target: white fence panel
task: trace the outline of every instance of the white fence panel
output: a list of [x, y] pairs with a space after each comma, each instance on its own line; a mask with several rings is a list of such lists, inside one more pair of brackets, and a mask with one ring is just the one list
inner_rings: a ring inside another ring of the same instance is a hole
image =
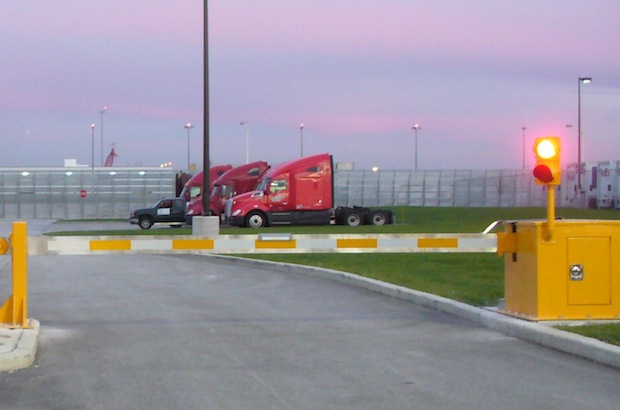
[[[126, 218], [131, 210], [151, 205], [158, 200], [175, 194], [175, 171], [167, 168], [87, 168], [0, 168], [0, 218], [49, 218], [56, 219], [105, 218]], [[368, 170], [336, 170], [334, 177], [334, 200], [336, 206], [431, 206], [454, 207], [546, 207], [546, 188], [536, 184], [530, 170], [382, 170], [375, 172]], [[596, 207], [598, 192], [610, 191], [611, 200], [597, 202], [620, 209], [620, 201], [616, 192], [620, 192], [620, 161], [609, 161], [614, 167], [609, 168], [610, 177], [608, 181], [597, 173], [597, 163], [587, 163], [582, 171], [582, 196], [577, 193], [577, 168], [573, 163], [563, 172], [562, 183], [556, 196], [556, 205], [566, 207]], [[80, 196], [81, 191], [87, 192], [85, 197]]]

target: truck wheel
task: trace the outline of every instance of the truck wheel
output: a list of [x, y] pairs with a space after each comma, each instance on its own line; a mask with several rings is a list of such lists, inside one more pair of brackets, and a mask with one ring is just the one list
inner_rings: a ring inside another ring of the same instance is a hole
[[252, 211], [246, 216], [245, 223], [246, 227], [257, 228], [265, 227], [266, 225], [266, 219], [265, 214], [259, 211]]
[[346, 216], [346, 225], [351, 226], [358, 226], [362, 224], [362, 220], [360, 214], [356, 211], [350, 211]]
[[141, 217], [139, 221], [139, 225], [141, 229], [149, 229], [152, 227], [153, 223], [150, 217]]
[[385, 213], [381, 211], [375, 211], [370, 214], [370, 224], [377, 226], [381, 226], [385, 225], [387, 221], [387, 217]]

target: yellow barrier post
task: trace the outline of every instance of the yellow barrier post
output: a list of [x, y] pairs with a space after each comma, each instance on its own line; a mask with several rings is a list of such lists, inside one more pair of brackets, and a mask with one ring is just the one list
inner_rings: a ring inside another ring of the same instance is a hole
[[556, 220], [552, 234], [552, 240], [547, 240], [548, 228], [545, 220], [506, 221], [504, 226], [506, 238], [498, 243], [498, 251], [504, 253], [505, 289], [505, 303], [502, 313], [531, 320], [620, 320], [620, 221], [608, 220]]
[[27, 304], [27, 222], [13, 222], [13, 232], [10, 238], [12, 253], [12, 281], [13, 293], [0, 308], [0, 326], [15, 328], [29, 328]]
[[505, 232], [498, 235], [497, 254], [504, 255], [505, 289], [505, 300], [503, 313], [532, 320], [575, 320], [620, 319], [620, 221], [570, 220], [555, 220], [555, 189], [561, 182], [560, 151], [559, 137], [542, 137], [535, 141], [536, 166], [533, 172], [537, 184], [546, 186], [547, 192], [547, 221], [540, 220], [504, 221]]

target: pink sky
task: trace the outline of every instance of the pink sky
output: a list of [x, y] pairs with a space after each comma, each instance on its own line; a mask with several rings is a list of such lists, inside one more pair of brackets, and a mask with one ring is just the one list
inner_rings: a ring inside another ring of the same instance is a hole
[[[577, 77], [593, 76], [593, 83], [582, 86], [582, 157], [589, 161], [620, 160], [620, 57], [618, 51], [620, 4], [617, 0], [577, 1], [561, 0], [390, 0], [311, 0], [209, 1], [210, 34], [211, 161], [236, 164], [245, 162], [245, 128], [238, 123], [247, 121], [250, 137], [250, 159], [276, 163], [299, 156], [300, 123], [304, 123], [304, 154], [331, 152], [336, 161], [355, 161], [357, 168], [411, 169], [414, 155], [412, 124], [419, 123], [423, 127], [418, 133], [418, 165], [422, 168], [494, 169], [522, 167], [522, 126], [526, 127], [526, 162], [532, 163], [531, 146], [535, 136], [556, 135], [562, 136], [564, 164], [577, 160]], [[93, 2], [21, 0], [0, 2], [0, 136], [5, 148], [0, 151], [0, 166], [62, 166], [64, 158], [76, 158], [80, 164], [91, 164], [91, 123], [95, 123], [96, 165], [100, 156], [100, 108], [109, 106], [104, 116], [104, 152], [114, 143], [118, 154], [116, 165], [157, 165], [171, 160], [177, 169], [187, 166], [187, 121], [195, 125], [191, 132], [192, 163], [202, 161], [202, 0], [146, 0]]]

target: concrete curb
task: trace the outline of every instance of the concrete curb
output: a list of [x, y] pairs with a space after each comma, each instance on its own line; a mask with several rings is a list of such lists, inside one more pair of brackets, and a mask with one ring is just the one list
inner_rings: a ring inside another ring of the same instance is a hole
[[219, 255], [207, 255], [211, 257], [221, 259], [240, 264], [262, 266], [268, 265], [281, 271], [294, 273], [305, 274], [335, 280], [357, 286], [447, 313], [479, 324], [490, 329], [524, 340], [557, 350], [585, 358], [620, 370], [620, 347], [602, 342], [598, 340], [572, 333], [559, 330], [537, 322], [532, 322], [508, 316], [489, 309], [476, 307], [439, 296], [418, 291], [345, 272], [329, 269], [284, 263]]
[[0, 328], [0, 372], [5, 371], [12, 371], [22, 369], [31, 366], [34, 362], [38, 345], [39, 328], [40, 326], [39, 322], [30, 318], [31, 329], [18, 329]]

